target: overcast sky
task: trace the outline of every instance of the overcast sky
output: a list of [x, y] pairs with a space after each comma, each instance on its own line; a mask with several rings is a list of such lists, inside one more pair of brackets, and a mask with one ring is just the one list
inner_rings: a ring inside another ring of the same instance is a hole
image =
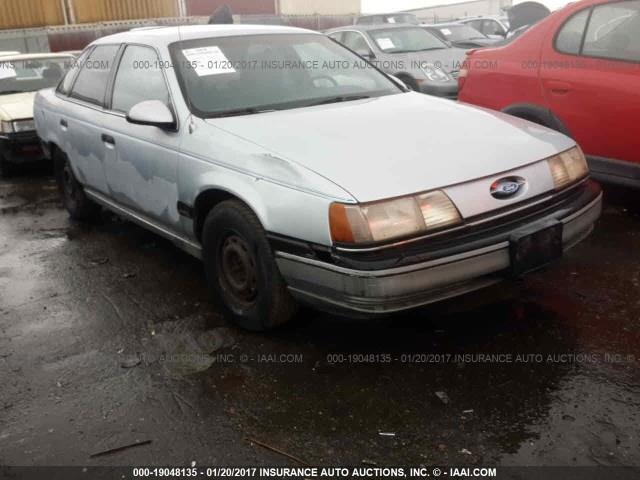
[[[437, 5], [458, 3], [464, 0], [362, 0], [362, 9], [365, 13], [388, 12], [406, 9], [419, 8], [426, 6], [432, 6]], [[553, 11], [567, 4], [571, 0], [536, 0], [544, 4]], [[514, 0], [514, 4], [520, 3], [525, 0]]]

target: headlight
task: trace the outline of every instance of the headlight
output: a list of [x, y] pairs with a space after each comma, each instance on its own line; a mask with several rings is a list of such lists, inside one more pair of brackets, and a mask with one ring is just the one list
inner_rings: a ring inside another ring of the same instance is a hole
[[35, 131], [35, 121], [32, 119], [28, 120], [24, 120], [14, 121], [13, 124], [13, 128], [14, 132], [18, 133], [31, 131]]
[[413, 196], [358, 205], [335, 203], [331, 205], [329, 214], [331, 234], [334, 242], [343, 243], [361, 243], [385, 241], [397, 238], [410, 236], [454, 225], [460, 223], [462, 219], [457, 209], [444, 192], [441, 190]]
[[575, 147], [549, 159], [548, 162], [551, 172], [556, 190], [560, 190], [573, 183], [587, 176], [589, 171], [586, 159], [582, 151], [579, 147]]
[[14, 132], [12, 122], [9, 122], [4, 121], [0, 122], [0, 133], [4, 133], [5, 134]]
[[433, 66], [425, 65], [421, 67], [422, 72], [423, 72], [429, 80], [439, 82], [443, 82], [451, 80], [451, 77], [440, 68]]

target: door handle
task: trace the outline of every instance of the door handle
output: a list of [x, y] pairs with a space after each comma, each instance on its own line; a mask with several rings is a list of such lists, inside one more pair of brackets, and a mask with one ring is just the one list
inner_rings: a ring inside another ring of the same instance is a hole
[[60, 121], [60, 125], [64, 131], [65, 130], [68, 128], [68, 123], [65, 119], [61, 119]]
[[112, 136], [104, 134], [102, 134], [101, 137], [102, 141], [106, 144], [110, 146], [115, 146], [115, 140]]
[[571, 91], [571, 84], [566, 82], [556, 81], [548, 81], [547, 85], [549, 89], [552, 93], [561, 95], [566, 94]]

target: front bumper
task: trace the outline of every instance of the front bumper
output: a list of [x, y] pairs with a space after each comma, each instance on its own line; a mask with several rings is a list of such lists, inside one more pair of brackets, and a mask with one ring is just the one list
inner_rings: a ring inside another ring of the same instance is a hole
[[[387, 314], [417, 307], [456, 296], [494, 284], [508, 277], [511, 269], [510, 241], [508, 234], [504, 240], [477, 248], [459, 249], [457, 253], [414, 264], [378, 270], [362, 270], [336, 265], [328, 262], [280, 251], [276, 251], [276, 261], [292, 295], [300, 301], [327, 310], [355, 316], [377, 314]], [[511, 235], [538, 225], [544, 225], [550, 221], [558, 221], [563, 224], [562, 237], [563, 250], [567, 251], [589, 235], [602, 211], [602, 194], [598, 185], [589, 182], [589, 198], [585, 204], [583, 194], [581, 204], [572, 209], [563, 208], [543, 215], [532, 222], [511, 231]]]
[[41, 147], [41, 143], [36, 132], [15, 133], [7, 134], [0, 137], [0, 153], [6, 162], [18, 165], [42, 161], [45, 158]]

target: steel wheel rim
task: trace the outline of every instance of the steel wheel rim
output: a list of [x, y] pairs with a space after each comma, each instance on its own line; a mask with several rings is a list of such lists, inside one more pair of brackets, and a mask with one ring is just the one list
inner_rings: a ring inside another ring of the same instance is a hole
[[258, 275], [255, 258], [248, 244], [243, 238], [236, 234], [231, 234], [226, 237], [222, 243], [220, 251], [220, 264], [221, 270], [220, 275], [224, 289], [232, 298], [237, 303], [246, 306], [253, 304], [257, 297], [258, 290], [257, 286], [258, 280]]

